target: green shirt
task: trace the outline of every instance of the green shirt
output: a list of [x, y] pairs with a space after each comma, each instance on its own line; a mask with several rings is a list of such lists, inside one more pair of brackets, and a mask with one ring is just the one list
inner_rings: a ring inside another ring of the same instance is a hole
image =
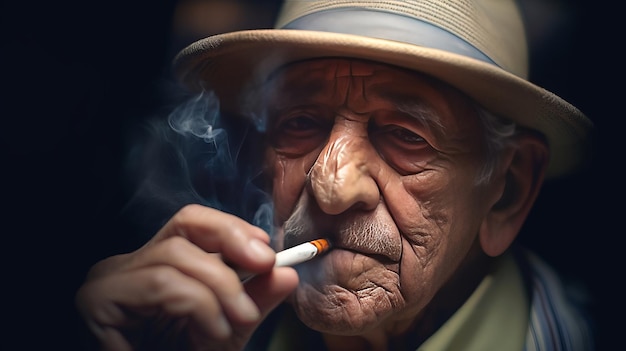
[[499, 260], [496, 270], [491, 274], [486, 276], [463, 306], [434, 334], [419, 347], [417, 351], [443, 351], [462, 350], [467, 351], [504, 350], [523, 350], [529, 319], [529, 304], [520, 272], [511, 254], [506, 254]]

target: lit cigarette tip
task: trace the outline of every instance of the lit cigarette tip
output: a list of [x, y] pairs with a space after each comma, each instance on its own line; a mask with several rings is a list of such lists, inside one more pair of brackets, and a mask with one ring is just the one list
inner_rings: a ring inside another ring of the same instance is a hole
[[322, 238], [300, 244], [277, 253], [276, 258], [275, 266], [292, 266], [309, 260], [329, 250], [331, 245], [328, 240]]
[[321, 254], [329, 250], [330, 248], [330, 242], [326, 239], [319, 239], [309, 242], [312, 244], [316, 247], [318, 251], [317, 255]]

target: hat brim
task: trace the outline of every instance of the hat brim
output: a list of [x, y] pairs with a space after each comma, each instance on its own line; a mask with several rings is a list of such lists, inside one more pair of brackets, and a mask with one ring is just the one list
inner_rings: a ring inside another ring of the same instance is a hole
[[329, 57], [357, 58], [390, 64], [425, 73], [441, 80], [457, 88], [492, 113], [512, 120], [523, 126], [537, 130], [544, 134], [549, 144], [551, 155], [546, 176], [550, 178], [570, 173], [583, 165], [588, 157], [592, 123], [581, 111], [556, 95], [542, 88], [489, 63], [444, 51], [392, 41], [345, 34], [299, 30], [271, 29], [259, 29], [220, 34], [200, 40], [183, 49], [174, 59], [174, 70], [183, 85], [192, 91], [211, 90], [217, 95], [223, 110], [240, 114], [243, 103], [239, 101], [240, 93], [246, 86], [261, 83], [276, 69], [288, 63], [306, 59]]

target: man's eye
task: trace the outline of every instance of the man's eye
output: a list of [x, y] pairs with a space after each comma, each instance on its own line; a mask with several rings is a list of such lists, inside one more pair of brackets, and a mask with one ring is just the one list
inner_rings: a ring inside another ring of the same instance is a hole
[[420, 131], [420, 127], [408, 128], [394, 124], [380, 126], [372, 126], [370, 130], [370, 141], [384, 161], [393, 168], [400, 174], [404, 175], [422, 172], [424, 163], [433, 158], [437, 151], [429, 144], [427, 139], [414, 131]]
[[387, 125], [389, 126], [377, 127], [370, 131], [374, 137], [380, 140], [386, 140], [387, 143], [392, 143], [399, 146], [404, 145], [408, 147], [417, 145], [418, 144], [422, 144], [426, 142], [424, 138], [418, 134], [410, 130], [400, 126], [394, 125]]
[[278, 151], [286, 155], [297, 156], [302, 155], [312, 150], [320, 145], [327, 136], [330, 129], [328, 125], [320, 118], [313, 114], [305, 113], [294, 113], [279, 120], [275, 127], [270, 130], [270, 138], [272, 146]]
[[419, 135], [408, 130], [403, 128], [394, 128], [394, 129], [390, 131], [391, 135], [392, 135], [400, 141], [406, 143], [421, 143], [425, 141], [424, 138]]
[[319, 128], [319, 124], [316, 121], [309, 117], [303, 116], [298, 117], [290, 118], [282, 123], [280, 126], [280, 129], [286, 132], [302, 132], [313, 129]]

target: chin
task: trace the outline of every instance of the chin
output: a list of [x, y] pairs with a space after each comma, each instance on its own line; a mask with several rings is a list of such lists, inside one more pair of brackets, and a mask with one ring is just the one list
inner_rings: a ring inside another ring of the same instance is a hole
[[315, 286], [303, 282], [289, 298], [289, 302], [301, 321], [310, 328], [320, 332], [338, 335], [359, 335], [377, 327], [396, 310], [397, 306], [390, 297], [388, 292], [379, 286], [355, 292], [334, 284]]

